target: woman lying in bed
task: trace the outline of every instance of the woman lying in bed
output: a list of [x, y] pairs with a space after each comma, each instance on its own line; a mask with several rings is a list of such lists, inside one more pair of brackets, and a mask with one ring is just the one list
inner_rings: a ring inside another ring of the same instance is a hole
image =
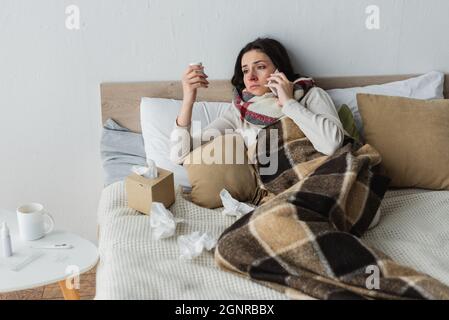
[[[346, 135], [332, 101], [322, 89], [315, 87], [312, 79], [300, 78], [294, 74], [286, 50], [279, 42], [269, 39], [258, 39], [244, 47], [238, 56], [232, 81], [235, 91], [232, 107], [222, 116], [205, 128], [206, 136], [215, 136], [217, 131], [223, 134], [233, 131], [241, 133], [250, 151], [256, 144], [256, 164], [260, 187], [270, 193], [255, 209], [238, 219], [220, 235], [214, 253], [216, 264], [225, 271], [257, 281], [276, 289], [293, 298], [350, 299], [449, 299], [449, 288], [439, 281], [396, 262], [361, 239], [374, 221], [390, 180], [383, 172], [381, 154], [369, 144], [362, 145]], [[187, 68], [183, 78], [184, 102], [173, 133], [181, 135], [182, 153], [171, 152], [173, 161], [181, 163], [192, 150], [189, 129], [197, 89], [208, 87], [207, 77], [200, 66]], [[267, 155], [278, 163], [277, 170], [267, 175], [262, 175], [263, 164], [259, 157]], [[276, 143], [268, 143], [269, 149], [263, 149], [265, 132], [271, 137], [271, 131], [277, 134]], [[376, 285], [369, 284], [374, 269]]]
[[[259, 130], [286, 116], [294, 121], [313, 145], [316, 150], [326, 155], [331, 155], [342, 146], [344, 138], [344, 130], [335, 107], [329, 95], [322, 89], [314, 86], [313, 80], [309, 78], [301, 78], [294, 72], [287, 52], [283, 45], [275, 40], [267, 38], [259, 38], [247, 44], [240, 52], [237, 58], [232, 83], [234, 87], [234, 106], [217, 119], [208, 125], [203, 131], [203, 137], [209, 137], [234, 131], [240, 133], [243, 137], [248, 150], [254, 149]], [[207, 76], [204, 72], [204, 67], [197, 65], [188, 67], [182, 77], [183, 91], [183, 105], [177, 118], [172, 137], [183, 137], [179, 139], [172, 139], [173, 143], [171, 150], [171, 158], [174, 163], [182, 164], [192, 149], [190, 130], [193, 105], [195, 101], [198, 88], [208, 88]], [[208, 142], [202, 139], [201, 143]], [[276, 98], [276, 103], [271, 102]], [[272, 92], [277, 92], [277, 96]]]
[[[281, 118], [289, 118], [297, 125], [313, 147], [309, 152], [314, 157], [314, 150], [323, 155], [331, 155], [342, 146], [346, 133], [341, 123], [333, 102], [327, 93], [322, 89], [316, 86], [311, 78], [303, 78], [294, 73], [288, 53], [282, 44], [275, 40], [267, 38], [260, 38], [247, 44], [240, 52], [236, 60], [234, 75], [231, 81], [234, 87], [234, 94], [233, 105], [221, 116], [207, 126], [202, 132], [203, 137], [215, 137], [227, 133], [236, 132], [242, 135], [247, 148], [251, 163], [258, 163], [256, 148], [260, 130], [274, 124]], [[188, 66], [182, 78], [184, 100], [172, 134], [171, 158], [174, 163], [182, 164], [194, 147], [193, 138], [190, 132], [193, 105], [195, 101], [198, 88], [207, 88], [209, 84], [203, 66]], [[251, 202], [258, 205], [266, 194], [262, 192], [253, 195]], [[380, 216], [379, 209], [370, 227], [374, 227], [378, 223]], [[208, 139], [200, 139], [201, 144], [208, 142]], [[301, 161], [310, 160], [305, 155]], [[218, 198], [218, 194], [210, 197], [212, 199]], [[265, 174], [258, 170], [259, 176]], [[282, 170], [278, 170], [277, 174], [282, 174]], [[298, 159], [290, 159], [291, 163]], [[259, 148], [263, 143], [259, 142]], [[273, 179], [268, 176], [267, 180]], [[249, 199], [238, 199], [244, 201]], [[238, 197], [238, 193], [233, 195]]]

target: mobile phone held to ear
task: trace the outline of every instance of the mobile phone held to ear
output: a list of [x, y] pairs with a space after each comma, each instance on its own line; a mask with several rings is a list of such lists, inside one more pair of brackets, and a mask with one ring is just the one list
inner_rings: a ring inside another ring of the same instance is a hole
[[[270, 87], [270, 89], [276, 97], [278, 97], [277, 90], [274, 88]], [[268, 83], [269, 84], [271, 84], [275, 81], [270, 80]], [[278, 73], [279, 71], [277, 68], [274, 73]]]

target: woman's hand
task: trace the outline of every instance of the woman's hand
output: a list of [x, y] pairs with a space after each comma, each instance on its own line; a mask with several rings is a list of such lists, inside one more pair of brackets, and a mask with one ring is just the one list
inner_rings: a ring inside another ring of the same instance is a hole
[[206, 80], [208, 77], [204, 72], [204, 67], [199, 65], [194, 65], [188, 67], [183, 74], [182, 78], [183, 96], [185, 101], [193, 103], [196, 99], [197, 89], [201, 87], [207, 88], [210, 83]]
[[183, 74], [182, 78], [183, 96], [183, 101], [181, 109], [177, 118], [176, 123], [180, 126], [187, 126], [191, 123], [192, 113], [193, 106], [196, 99], [197, 91], [198, 88], [203, 87], [208, 88], [209, 82], [205, 79], [208, 77], [204, 72], [204, 67], [199, 65], [192, 65], [187, 68]]
[[276, 89], [278, 98], [279, 100], [279, 105], [282, 106], [289, 100], [294, 98], [293, 97], [294, 84], [288, 80], [284, 73], [280, 72], [279, 73], [271, 74], [271, 76], [266, 80], [270, 81], [274, 81], [270, 84], [266, 84], [265, 86], [267, 87]]

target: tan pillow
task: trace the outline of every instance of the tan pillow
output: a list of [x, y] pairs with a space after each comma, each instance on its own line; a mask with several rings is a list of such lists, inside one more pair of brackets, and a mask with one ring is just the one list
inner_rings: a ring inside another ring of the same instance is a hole
[[192, 188], [191, 197], [192, 202], [207, 208], [215, 208], [223, 206], [219, 194], [222, 189], [226, 189], [236, 199], [244, 202], [252, 200], [255, 195], [257, 187], [257, 179], [253, 166], [249, 163], [243, 138], [238, 134], [229, 134], [217, 137], [212, 141], [192, 151], [184, 162]]
[[449, 100], [421, 100], [399, 97], [363, 94], [357, 94], [358, 107], [364, 124], [364, 133], [366, 142], [376, 148], [382, 156], [384, 166], [388, 175], [392, 179], [391, 186], [396, 187], [416, 187], [439, 190], [444, 189], [449, 190]]

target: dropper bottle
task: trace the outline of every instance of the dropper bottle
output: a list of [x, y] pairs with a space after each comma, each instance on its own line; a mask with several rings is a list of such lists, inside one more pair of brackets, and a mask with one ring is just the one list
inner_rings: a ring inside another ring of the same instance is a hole
[[0, 233], [1, 242], [2, 242], [3, 257], [8, 257], [12, 256], [12, 247], [10, 234], [9, 229], [6, 223], [7, 222], [3, 222], [2, 227]]

